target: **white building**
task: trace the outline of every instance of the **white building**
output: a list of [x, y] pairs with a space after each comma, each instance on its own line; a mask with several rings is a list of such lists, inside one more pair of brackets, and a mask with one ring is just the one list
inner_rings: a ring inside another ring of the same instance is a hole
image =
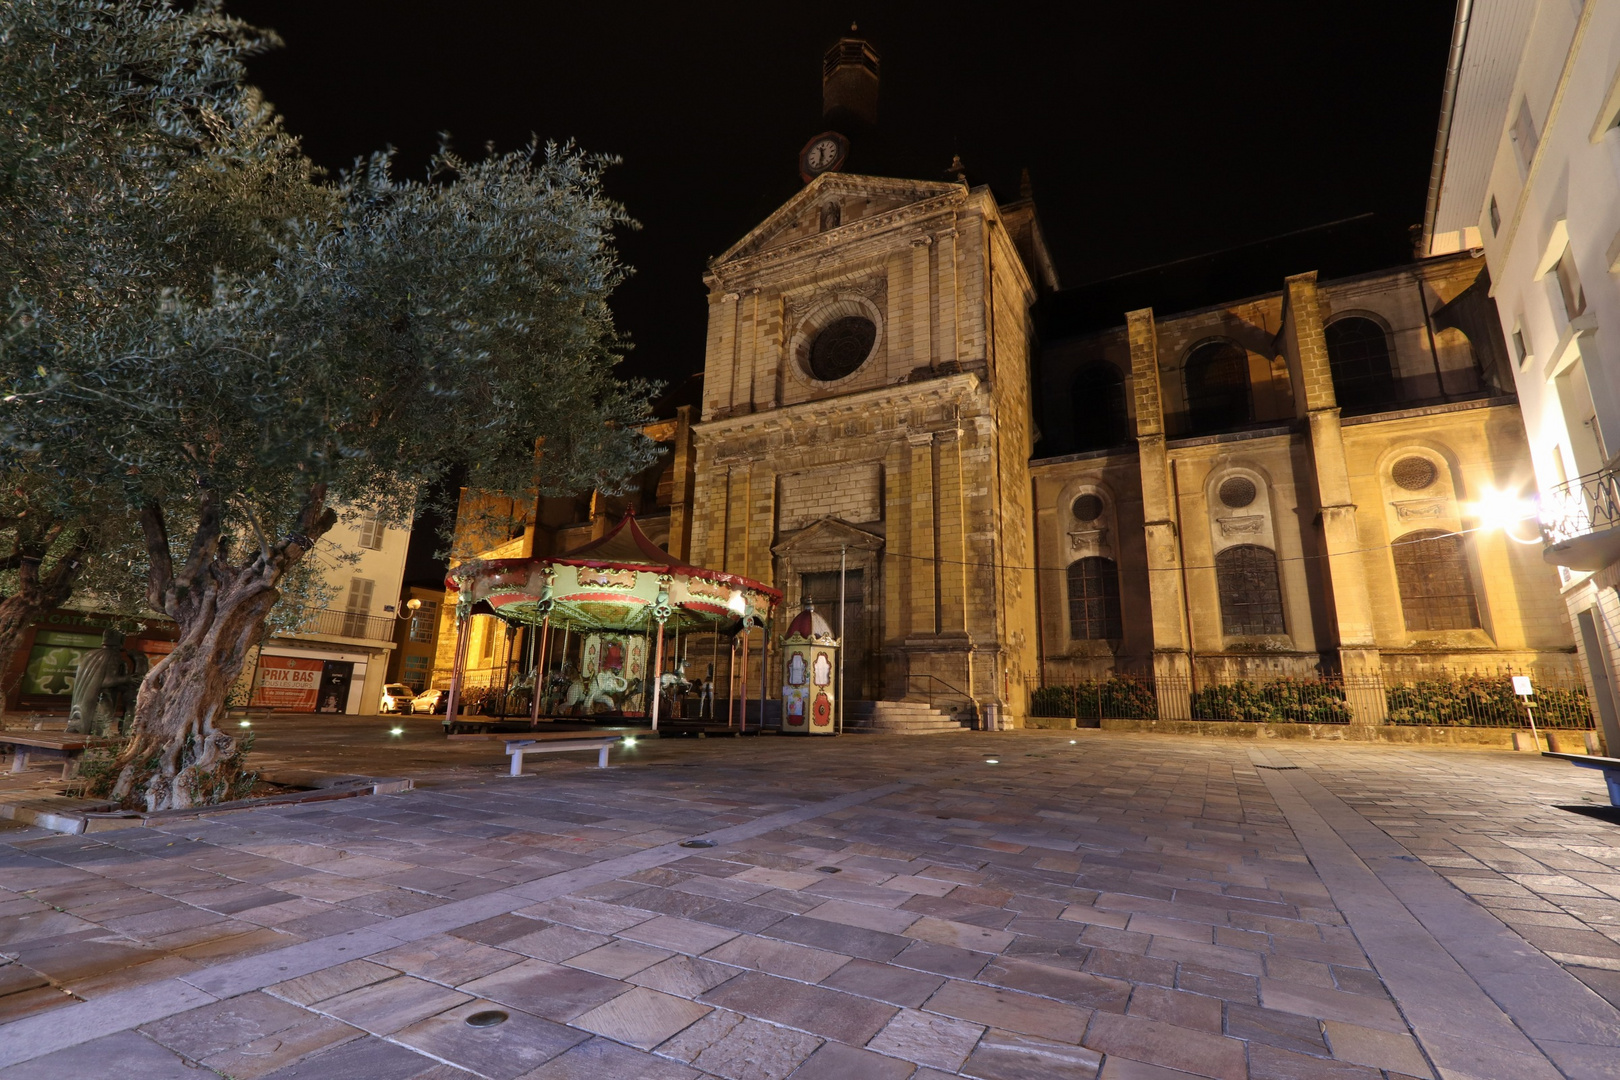
[[377, 713], [396, 636], [399, 603], [410, 534], [409, 528], [387, 528], [373, 516], [363, 515], [351, 521], [339, 521], [310, 555], [322, 568], [332, 600], [330, 607], [305, 611], [298, 632], [274, 635], [262, 648], [255, 671], [253, 703], [292, 711], [367, 714]]
[[1475, 248], [1487, 259], [1496, 306], [1513, 359], [1514, 375], [1534, 462], [1547, 561], [1559, 566], [1565, 597], [1612, 754], [1620, 743], [1614, 682], [1620, 638], [1620, 489], [1614, 458], [1620, 447], [1620, 45], [1620, 0], [1459, 0], [1423, 231], [1423, 253], [1433, 255]]

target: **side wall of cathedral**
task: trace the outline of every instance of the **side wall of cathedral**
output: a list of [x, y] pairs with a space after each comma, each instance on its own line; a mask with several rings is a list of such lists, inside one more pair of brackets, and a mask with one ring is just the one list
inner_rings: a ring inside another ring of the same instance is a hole
[[1503, 387], [1495, 350], [1445, 323], [1479, 281], [1480, 264], [1465, 255], [1319, 286], [1311, 274], [1289, 278], [1282, 292], [1157, 320], [1151, 311], [1132, 312], [1126, 327], [1049, 347], [1043, 371], [1045, 409], [1070, 408], [1079, 418], [1070, 439], [1111, 444], [1034, 461], [1044, 678], [1059, 683], [1122, 671], [1201, 683], [1220, 679], [1367, 673], [1402, 682], [1449, 672], [1516, 670], [1566, 678], [1573, 673], [1573, 638], [1557, 599], [1557, 572], [1541, 560], [1533, 520], [1496, 528], [1488, 507], [1532, 490], [1533, 477], [1516, 401]]

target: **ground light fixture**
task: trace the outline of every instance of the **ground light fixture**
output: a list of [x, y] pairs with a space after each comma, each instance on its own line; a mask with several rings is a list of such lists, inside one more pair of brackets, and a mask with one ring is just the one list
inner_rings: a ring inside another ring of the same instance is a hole
[[622, 739], [622, 745], [625, 747], [635, 747], [637, 739], [633, 736], [627, 736]]
[[243, 720], [239, 722], [239, 727], [244, 728], [251, 728], [251, 722], [247, 720]]
[[998, 764], [1000, 759], [992, 757], [984, 759], [987, 764]]
[[390, 729], [390, 734], [394, 736], [402, 736], [404, 733], [404, 727], [396, 726]]

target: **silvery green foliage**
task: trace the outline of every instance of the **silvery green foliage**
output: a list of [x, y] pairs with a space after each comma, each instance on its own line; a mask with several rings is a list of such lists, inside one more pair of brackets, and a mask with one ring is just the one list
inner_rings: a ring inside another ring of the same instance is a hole
[[568, 147], [532, 147], [470, 163], [445, 150], [423, 181], [399, 181], [379, 154], [334, 185], [321, 185], [266, 107], [244, 83], [240, 59], [267, 38], [220, 13], [216, 0], [183, 11], [167, 4], [42, 0], [0, 7], [0, 104], [18, 118], [0, 153], [0, 255], [11, 285], [9, 318], [0, 352], [0, 468], [59, 477], [64, 512], [89, 489], [131, 507], [182, 507], [215, 493], [227, 542], [256, 549], [276, 543], [319, 484], [335, 498], [401, 522], [420, 486], [460, 463], [475, 488], [533, 497], [536, 440], [544, 439], [539, 486], [550, 493], [613, 483], [648, 462], [652, 448], [634, 427], [645, 415], [646, 389], [614, 378], [618, 347], [606, 298], [622, 276], [610, 234], [629, 219], [601, 190], [602, 161]]

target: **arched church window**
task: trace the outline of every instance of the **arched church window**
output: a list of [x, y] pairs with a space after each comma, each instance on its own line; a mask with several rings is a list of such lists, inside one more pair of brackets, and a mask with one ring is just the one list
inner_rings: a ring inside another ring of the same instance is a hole
[[1077, 371], [1071, 384], [1071, 414], [1074, 431], [1074, 451], [1079, 452], [1117, 447], [1130, 441], [1126, 403], [1124, 377], [1116, 366], [1103, 360], [1096, 360], [1083, 366]]
[[1216, 572], [1223, 633], [1229, 635], [1258, 635], [1286, 633], [1276, 555], [1269, 548], [1247, 544], [1228, 547], [1216, 555]]
[[1410, 631], [1437, 631], [1474, 629], [1480, 626], [1477, 602], [1461, 537], [1437, 530], [1421, 530], [1404, 535], [1393, 544], [1394, 562], [1405, 624]]
[[824, 382], [834, 381], [850, 375], [865, 363], [875, 344], [877, 327], [869, 318], [857, 315], [838, 318], [820, 330], [811, 343], [809, 351], [808, 366], [813, 377]]
[[1360, 317], [1345, 317], [1330, 324], [1324, 329], [1335, 395], [1342, 411], [1351, 415], [1378, 411], [1393, 404], [1397, 398], [1388, 343], [1383, 327], [1371, 319]]
[[1189, 427], [1191, 435], [1211, 434], [1243, 426], [1252, 420], [1252, 405], [1247, 352], [1240, 346], [1230, 341], [1213, 341], [1194, 349], [1183, 368]]
[[1077, 640], [1117, 639], [1123, 637], [1118, 570], [1114, 560], [1092, 555], [1072, 562], [1067, 571], [1069, 601], [1070, 637]]

